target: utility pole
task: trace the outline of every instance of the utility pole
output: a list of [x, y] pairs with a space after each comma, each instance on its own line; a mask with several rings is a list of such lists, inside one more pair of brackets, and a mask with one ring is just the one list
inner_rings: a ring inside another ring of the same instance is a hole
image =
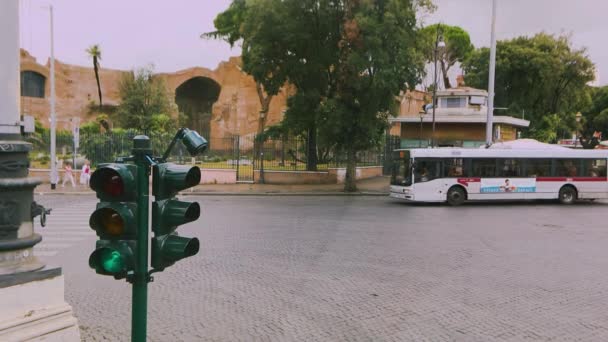
[[50, 121], [51, 119], [50, 126], [51, 139], [50, 146], [50, 156], [51, 168], [50, 179], [51, 189], [55, 190], [58, 180], [58, 173], [56, 159], [56, 126], [57, 122], [56, 115], [56, 108], [55, 77], [54, 39], [54, 29], [53, 6], [49, 4], [50, 24]]
[[495, 76], [496, 50], [496, 38], [495, 34], [496, 14], [497, 0], [493, 0], [492, 9], [491, 39], [490, 59], [489, 70], [488, 95], [487, 120], [486, 127], [486, 146], [490, 146], [493, 142], [493, 121]]
[[[437, 31], [435, 44], [434, 49], [434, 67], [433, 90], [433, 94], [432, 98], [433, 102], [432, 111], [432, 136], [431, 147], [434, 148], [436, 143], [436, 137], [435, 133], [436, 129], [436, 122], [435, 118], [437, 101], [436, 95], [437, 91], [437, 56], [438, 52], [439, 32], [439, 27], [437, 27]], [[421, 121], [421, 128], [422, 126], [422, 119]]]
[[435, 116], [437, 101], [437, 96], [436, 96], [438, 84], [437, 75], [437, 62], [439, 50], [441, 47], [442, 49], [445, 47], [445, 43], [443, 40], [441, 29], [441, 25], [437, 25], [437, 30], [435, 43], [434, 50], [434, 69], [433, 92], [433, 96], [432, 119], [432, 148], [436, 147], [436, 134], [435, 136], [436, 129], [436, 124]]

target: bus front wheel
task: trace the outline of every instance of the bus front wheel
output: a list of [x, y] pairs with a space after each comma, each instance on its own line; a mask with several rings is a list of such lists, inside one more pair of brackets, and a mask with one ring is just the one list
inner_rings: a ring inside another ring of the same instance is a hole
[[571, 186], [564, 186], [560, 189], [559, 194], [559, 199], [560, 203], [565, 204], [572, 204], [576, 201], [577, 197], [577, 192], [575, 188]]
[[449, 189], [447, 195], [447, 201], [449, 205], [454, 206], [458, 206], [462, 204], [463, 204], [466, 199], [466, 194], [464, 190], [460, 187], [456, 186]]

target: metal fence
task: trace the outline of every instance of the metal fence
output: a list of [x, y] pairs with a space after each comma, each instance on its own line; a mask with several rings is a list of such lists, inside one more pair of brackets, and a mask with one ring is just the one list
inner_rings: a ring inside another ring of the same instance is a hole
[[[346, 166], [346, 152], [332, 148], [317, 147], [317, 168], [308, 167], [307, 143], [304, 139], [289, 138], [261, 141], [253, 135], [209, 139], [209, 146], [207, 152], [194, 158], [190, 157], [182, 143], [177, 143], [171, 152], [169, 160], [179, 164], [195, 164], [202, 168], [215, 169], [233, 169], [237, 171], [237, 180], [243, 182], [254, 182], [254, 170], [301, 171], [312, 169], [319, 171]], [[62, 132], [56, 136], [56, 150], [59, 161], [72, 162], [78, 169], [87, 159], [93, 167], [99, 164], [114, 161], [117, 157], [131, 155], [132, 139], [138, 132], [114, 133], [80, 133], [80, 143], [74, 154], [73, 134]], [[386, 143], [375, 149], [357, 153], [357, 166], [383, 166], [387, 173], [390, 153], [394, 147], [394, 138], [388, 136]], [[49, 134], [38, 135], [34, 134], [26, 138], [35, 145], [30, 157], [33, 168], [49, 168], [50, 138]], [[148, 133], [155, 155], [161, 155], [172, 140], [174, 134]]]

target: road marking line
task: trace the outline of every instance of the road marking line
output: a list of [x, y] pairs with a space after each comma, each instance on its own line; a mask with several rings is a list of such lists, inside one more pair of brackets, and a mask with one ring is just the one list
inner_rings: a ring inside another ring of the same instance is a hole
[[75, 244], [63, 243], [57, 243], [51, 242], [45, 243], [44, 239], [40, 244], [36, 245], [36, 248], [52, 249], [53, 248], [65, 248], [71, 246]]
[[95, 233], [92, 231], [88, 232], [88, 231], [65, 230], [56, 230], [58, 231], [46, 232], [42, 232], [40, 233], [43, 237], [48, 236], [66, 236], [70, 235], [74, 236], [78, 235], [79, 236], [93, 236]]
[[43, 242], [46, 241], [67, 241], [65, 242], [72, 241], [81, 241], [86, 239], [83, 237], [63, 236], [62, 237], [56, 236], [43, 236]]
[[59, 252], [57, 251], [40, 251], [35, 249], [34, 251], [34, 255], [36, 256], [45, 257], [49, 257], [54, 256]]

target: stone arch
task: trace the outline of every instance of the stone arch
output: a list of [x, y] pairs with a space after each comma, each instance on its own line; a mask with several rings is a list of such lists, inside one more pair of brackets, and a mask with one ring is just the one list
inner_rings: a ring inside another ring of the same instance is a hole
[[21, 82], [20, 84], [21, 96], [30, 97], [41, 98], [45, 98], [46, 80], [46, 76], [38, 72], [30, 70], [22, 70], [20, 77]]
[[209, 138], [213, 104], [218, 100], [221, 89], [221, 85], [211, 78], [202, 76], [197, 76], [189, 79], [179, 85], [175, 90], [175, 102], [178, 107], [179, 112], [185, 116], [186, 126], [196, 130], [205, 137]]

